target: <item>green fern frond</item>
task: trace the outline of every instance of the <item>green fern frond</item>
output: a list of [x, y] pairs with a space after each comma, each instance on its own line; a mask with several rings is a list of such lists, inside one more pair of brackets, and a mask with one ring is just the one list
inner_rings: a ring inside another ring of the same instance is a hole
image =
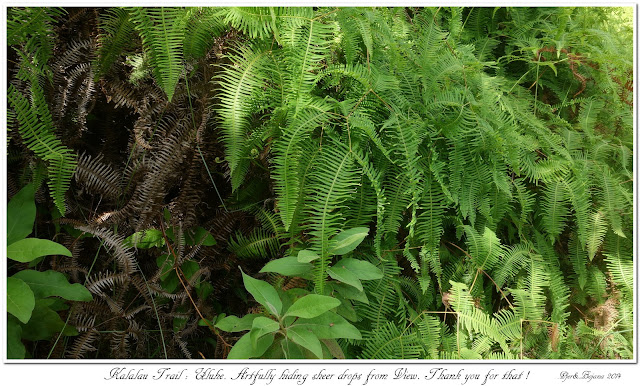
[[275, 234], [279, 238], [283, 238], [284, 228], [277, 215], [274, 213], [263, 208], [258, 208], [255, 214], [256, 217], [260, 222], [264, 230]]
[[186, 9], [180, 8], [149, 8], [137, 7], [130, 9], [131, 18], [138, 33], [141, 37], [145, 51], [149, 56], [156, 81], [166, 94], [170, 102], [183, 71], [183, 42], [185, 38]]
[[607, 231], [607, 227], [604, 216], [604, 212], [599, 211], [592, 213], [587, 229], [586, 247], [587, 255], [591, 261], [597, 252], [600, 248], [604, 240], [605, 235]]
[[546, 184], [543, 198], [541, 205], [543, 213], [542, 219], [542, 223], [547, 234], [551, 241], [553, 241], [560, 235], [564, 228], [568, 219], [569, 213], [569, 209], [567, 204], [568, 198], [566, 192], [566, 184], [562, 181], [554, 181]]
[[533, 320], [539, 320], [543, 318], [545, 307], [546, 297], [543, 289], [549, 286], [549, 273], [547, 269], [547, 265], [540, 255], [531, 254], [528, 263], [525, 267], [526, 273], [523, 278], [517, 289], [510, 290], [514, 298], [514, 303], [516, 312], [522, 319]]
[[513, 341], [517, 341], [522, 338], [522, 322], [520, 317], [513, 312], [513, 310], [507, 310], [503, 309], [493, 314], [497, 328], [501, 335], [505, 337], [506, 340]]
[[620, 209], [624, 207], [623, 198], [624, 197], [621, 193], [621, 185], [616, 177], [611, 174], [608, 168], [601, 168], [597, 174], [598, 181], [600, 182], [598, 186], [598, 195], [600, 206], [601, 204], [611, 225], [612, 230], [620, 237], [627, 237], [623, 231]]
[[419, 166], [420, 156], [419, 151], [419, 147], [425, 135], [424, 127], [424, 123], [419, 120], [412, 117], [411, 119], [394, 115], [384, 124], [383, 129], [388, 131], [388, 137], [391, 144], [390, 148], [396, 159], [396, 162], [403, 174], [406, 174], [408, 181], [408, 188], [411, 193], [411, 199], [407, 207], [411, 212], [410, 221], [407, 227], [409, 231], [409, 239], [414, 236], [415, 225], [417, 221], [417, 208], [421, 195], [422, 190], [420, 184], [423, 178], [422, 170]]
[[400, 227], [403, 217], [403, 212], [409, 204], [411, 197], [406, 194], [409, 186], [409, 179], [407, 175], [400, 172], [397, 167], [391, 167], [385, 176], [385, 180], [383, 184], [385, 187], [386, 195], [388, 199], [388, 205], [385, 210], [386, 215], [384, 225], [380, 231], [384, 237], [391, 237], [396, 236], [398, 228]]
[[584, 289], [588, 278], [586, 253], [583, 248], [580, 242], [576, 238], [575, 234], [572, 234], [568, 245], [569, 251], [569, 258], [572, 264], [574, 273], [576, 274], [577, 282], [580, 288]]
[[361, 33], [355, 20], [358, 15], [353, 8], [346, 8], [344, 12], [340, 12], [336, 17], [340, 30], [339, 34], [341, 43], [340, 46], [344, 54], [347, 63], [354, 63], [358, 57], [362, 52], [360, 45], [362, 41]]
[[215, 40], [226, 29], [226, 25], [223, 21], [218, 9], [207, 7], [188, 8], [186, 31], [183, 46], [185, 59], [198, 59], [205, 56], [212, 48]]
[[33, 98], [34, 104], [30, 104], [28, 99], [24, 96], [11, 85], [9, 86], [7, 98], [15, 112], [19, 123], [18, 130], [27, 147], [47, 163], [49, 189], [57, 209], [63, 214], [66, 212], [65, 201], [65, 193], [69, 188], [76, 164], [76, 155], [72, 150], [64, 146], [60, 140], [53, 133], [53, 123], [41, 89], [37, 84], [32, 84]]
[[224, 10], [224, 22], [230, 24], [235, 28], [246, 34], [252, 38], [262, 38], [271, 33], [276, 28], [275, 21], [276, 10], [272, 7], [231, 7]]
[[377, 169], [374, 165], [367, 154], [356, 148], [352, 153], [355, 159], [363, 170], [363, 174], [367, 177], [370, 182], [372, 188], [375, 192], [376, 196], [376, 232], [374, 238], [374, 246], [377, 257], [382, 259], [382, 248], [381, 246], [383, 234], [383, 226], [386, 214], [385, 214], [387, 202], [388, 203], [385, 192], [383, 188], [383, 181], [385, 168], [379, 162]]
[[438, 359], [438, 354], [440, 347], [442, 323], [439, 319], [431, 315], [423, 314], [417, 324], [417, 328], [418, 336], [424, 346], [424, 350], [426, 355], [423, 359]]
[[291, 93], [285, 96], [285, 100], [298, 111], [306, 105], [312, 97], [312, 91], [318, 80], [318, 75], [327, 59], [332, 30], [332, 26], [316, 20], [312, 20], [301, 25], [294, 23], [285, 24], [286, 30], [282, 30], [283, 36], [283, 48], [286, 55], [284, 61], [287, 70], [285, 74], [286, 89]]
[[575, 171], [573, 178], [569, 179], [566, 185], [567, 189], [566, 192], [570, 197], [575, 216], [575, 220], [578, 228], [578, 236], [583, 245], [585, 245], [587, 241], [589, 224], [592, 213], [590, 213], [591, 204], [590, 191], [591, 187], [589, 183], [589, 179], [587, 174], [587, 170], [583, 169]]
[[479, 269], [486, 271], [490, 271], [499, 261], [501, 255], [503, 255], [504, 251], [499, 239], [496, 236], [494, 232], [487, 228], [486, 227], [481, 235], [473, 228], [469, 226], [464, 226], [465, 233], [467, 238], [466, 242], [469, 248], [469, 252], [472, 257], [473, 264]]
[[341, 230], [343, 221], [341, 210], [345, 202], [351, 198], [359, 181], [359, 174], [350, 151], [343, 145], [329, 140], [322, 148], [318, 163], [313, 169], [305, 190], [309, 192], [307, 202], [311, 240], [313, 248], [320, 257], [314, 264], [314, 282], [317, 293], [323, 294], [330, 258], [329, 252], [331, 245], [331, 238]]
[[129, 12], [123, 8], [112, 8], [100, 15], [99, 24], [104, 33], [99, 34], [98, 39], [98, 54], [96, 60], [96, 68], [97, 66], [96, 76], [104, 75], [121, 54], [125, 47], [130, 43], [134, 29], [134, 25], [131, 19]]
[[360, 357], [368, 359], [381, 359], [386, 358], [409, 359], [421, 359], [424, 354], [422, 343], [414, 329], [403, 329], [390, 321], [378, 328], [363, 335], [367, 342], [367, 346], [364, 349]]
[[604, 101], [593, 98], [588, 98], [585, 102], [581, 104], [580, 111], [578, 119], [578, 127], [585, 133], [590, 137], [594, 137], [597, 117], [600, 112], [604, 107]]
[[[567, 310], [570, 306], [570, 289], [565, 280], [559, 262], [550, 257], [546, 261], [549, 274], [549, 298], [552, 308], [550, 317], [551, 321], [557, 323], [556, 328], [560, 329], [564, 329], [566, 322], [571, 313]], [[557, 334], [561, 334], [559, 330]]]
[[221, 86], [220, 95], [220, 103], [217, 109], [221, 117], [221, 124], [223, 132], [222, 136], [226, 149], [226, 157], [230, 169], [233, 190], [237, 189], [243, 181], [246, 169], [239, 166], [243, 161], [243, 146], [246, 141], [249, 130], [250, 119], [253, 113], [252, 109], [256, 94], [265, 84], [264, 64], [269, 53], [267, 49], [259, 47], [244, 47], [239, 49], [234, 53], [229, 55], [229, 58], [235, 65], [226, 67], [215, 81]]
[[289, 123], [283, 128], [281, 137], [274, 145], [274, 155], [273, 159], [274, 169], [273, 173], [275, 184], [275, 190], [278, 197], [277, 205], [285, 230], [289, 230], [298, 204], [298, 198], [301, 188], [299, 181], [299, 160], [304, 155], [299, 143], [309, 138], [315, 129], [321, 126], [329, 120], [330, 107], [322, 100], [314, 100], [291, 117]]
[[48, 62], [53, 52], [53, 48], [55, 36], [54, 31], [54, 26], [58, 18], [62, 17], [66, 12], [61, 8], [43, 7], [26, 7], [22, 8], [12, 7], [7, 8], [7, 44], [11, 47], [16, 47], [21, 46], [32, 58], [30, 63], [37, 71], [51, 77], [51, 74], [48, 68]]
[[375, 145], [378, 151], [379, 150], [390, 162], [389, 151], [383, 143], [372, 121], [364, 114], [359, 111], [354, 111], [348, 118], [348, 123], [351, 128], [354, 129], [354, 134], [360, 132]]
[[633, 276], [633, 259], [629, 241], [614, 234], [609, 234], [606, 240], [603, 254], [604, 254], [608, 269], [612, 276], [612, 279], [616, 286], [630, 294], [633, 292], [634, 285]]
[[499, 288], [503, 288], [514, 280], [522, 268], [527, 265], [528, 261], [530, 258], [530, 246], [526, 244], [521, 243], [509, 247], [505, 249], [497, 267], [494, 271], [493, 278]]
[[521, 168], [523, 175], [530, 179], [532, 182], [537, 183], [540, 181], [547, 183], [547, 182], [551, 183], [556, 181], [566, 173], [567, 164], [564, 160], [556, 158], [550, 158], [539, 161], [534, 153], [529, 153], [521, 157], [522, 164]]
[[278, 35], [279, 26], [284, 20], [295, 25], [299, 25], [313, 18], [313, 10], [308, 7], [230, 7], [223, 10], [224, 22], [243, 32], [252, 38], [265, 38], [272, 34]]
[[365, 291], [369, 299], [369, 304], [358, 304], [357, 309], [358, 315], [361, 316], [365, 325], [368, 330], [372, 330], [383, 326], [391, 318], [402, 321], [404, 318], [396, 318], [399, 314], [404, 316], [404, 311], [402, 289], [398, 282], [398, 277], [401, 270], [396, 259], [387, 257], [381, 261], [378, 267], [383, 273], [383, 278], [375, 281], [365, 281], [363, 285]]
[[269, 258], [277, 255], [280, 245], [278, 237], [259, 228], [257, 228], [250, 235], [245, 236], [240, 233], [236, 233], [235, 239], [230, 239], [228, 249], [241, 258]]
[[452, 287], [451, 290], [452, 299], [451, 303], [452, 307], [456, 312], [460, 327], [470, 332], [477, 332], [484, 338], [488, 338], [500, 344], [501, 348], [507, 353], [511, 353], [503, 334], [500, 333], [499, 327], [494, 319], [480, 309], [474, 306], [469, 292], [466, 285], [462, 283], [451, 282]]

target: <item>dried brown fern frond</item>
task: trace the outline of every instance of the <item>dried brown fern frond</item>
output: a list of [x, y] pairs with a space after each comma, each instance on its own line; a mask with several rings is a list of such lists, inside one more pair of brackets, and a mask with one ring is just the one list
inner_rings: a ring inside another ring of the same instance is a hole
[[113, 252], [113, 256], [116, 260], [121, 271], [126, 274], [131, 274], [137, 271], [137, 261], [132, 252], [124, 247], [124, 238], [120, 235], [115, 234], [112, 230], [104, 228], [97, 228], [85, 225], [81, 225], [75, 224], [74, 227], [79, 230], [89, 233], [100, 238], [107, 247]]
[[124, 319], [130, 320], [140, 312], [152, 309], [152, 307], [146, 304], [143, 304], [143, 305], [136, 307], [133, 309], [129, 311], [125, 310], [125, 312], [123, 315]]
[[81, 189], [91, 193], [100, 195], [111, 200], [116, 200], [122, 197], [123, 191], [121, 184], [122, 180], [122, 173], [118, 171], [103, 161], [104, 157], [101, 153], [97, 157], [93, 157], [83, 152], [78, 158], [78, 164], [74, 176]]
[[95, 323], [97, 315], [89, 315], [83, 314], [78, 316], [74, 317], [75, 321], [75, 328], [80, 332], [85, 332], [89, 331], [94, 328]]
[[[80, 131], [86, 131], [86, 119], [95, 104], [96, 96], [96, 87], [94, 80], [93, 62], [95, 54], [95, 41], [90, 39], [72, 42], [64, 53], [57, 55], [52, 66], [54, 73], [53, 81], [54, 95], [53, 117], [58, 126], [66, 128], [66, 132], [71, 135], [78, 135]], [[75, 126], [75, 131], [68, 130]]]
[[156, 281], [156, 278], [152, 281], [146, 281], [141, 275], [136, 275], [131, 277], [131, 283], [135, 288], [140, 296], [144, 299], [144, 303], [149, 306], [153, 310], [158, 312], [166, 306], [160, 305], [154, 302], [152, 298], [153, 295], [158, 295], [152, 289], [149, 284]]
[[124, 316], [124, 302], [121, 300], [115, 300], [111, 297], [105, 294], [106, 293], [101, 293], [100, 296], [105, 302], [108, 306], [111, 312], [116, 315], [121, 317]]
[[153, 150], [153, 146], [150, 145], [145, 137], [148, 135], [150, 130], [153, 126], [153, 121], [149, 117], [145, 116], [141, 116], [134, 124], [134, 136], [136, 145], [145, 150]]
[[107, 103], [113, 103], [116, 109], [125, 107], [133, 110], [139, 113], [140, 106], [139, 93], [141, 91], [133, 87], [132, 88], [130, 83], [123, 79], [116, 79], [110, 78], [101, 81], [100, 85], [102, 91], [105, 96]]
[[130, 280], [129, 274], [123, 273], [112, 273], [108, 271], [103, 271], [93, 275], [86, 282], [85, 286], [88, 290], [94, 294], [99, 295], [104, 293], [108, 289], [112, 289], [116, 286], [121, 285]]
[[128, 335], [126, 331], [115, 331], [110, 334], [110, 346], [111, 352], [113, 357], [117, 359], [123, 359], [128, 357], [128, 350], [129, 344], [128, 339]]
[[84, 332], [74, 339], [73, 343], [70, 348], [65, 355], [68, 358], [77, 359], [81, 359], [85, 357], [87, 353], [96, 351], [98, 349], [91, 344], [94, 342], [99, 335], [98, 331], [94, 327]]
[[75, 283], [80, 282], [80, 274], [86, 275], [88, 273], [88, 269], [80, 263], [80, 259], [83, 252], [83, 239], [76, 239], [70, 236], [66, 235], [63, 238], [62, 244], [66, 246], [70, 250], [72, 254], [70, 259], [62, 259], [55, 269], [61, 272], [68, 272]]
[[182, 220], [185, 228], [191, 228], [197, 225], [197, 217], [198, 213], [197, 208], [202, 199], [203, 193], [200, 185], [201, 179], [199, 163], [199, 155], [194, 152], [190, 160], [187, 174], [182, 184], [180, 192], [178, 196], [169, 207], [172, 216], [179, 216]]
[[135, 208], [138, 213], [138, 217], [135, 226], [136, 231], [144, 229], [152, 223], [153, 219], [162, 213], [162, 209], [165, 204], [165, 198], [175, 183], [181, 179], [184, 158], [190, 149], [188, 142], [183, 142], [182, 133], [178, 131], [168, 137], [162, 144], [161, 148], [153, 153], [153, 159], [149, 162], [148, 169], [143, 182], [138, 185], [130, 204]]
[[184, 356], [188, 359], [192, 359], [192, 356], [190, 351], [188, 350], [186, 342], [177, 334], [174, 334], [173, 340], [177, 345], [180, 349]]
[[101, 213], [90, 220], [89, 226], [94, 227], [106, 226], [117, 223], [121, 225], [134, 214], [133, 208], [129, 205], [125, 205], [124, 207], [118, 210], [109, 211]]
[[153, 295], [160, 296], [173, 300], [182, 300], [187, 299], [187, 294], [183, 291], [176, 294], [175, 294], [168, 292], [161, 287], [155, 284], [149, 283], [148, 282], [148, 286], [149, 290]]

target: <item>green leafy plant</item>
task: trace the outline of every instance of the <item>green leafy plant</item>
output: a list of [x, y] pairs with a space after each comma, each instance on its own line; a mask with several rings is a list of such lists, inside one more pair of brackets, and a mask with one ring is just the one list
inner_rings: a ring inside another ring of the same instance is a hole
[[[315, 294], [301, 288], [291, 289], [279, 292], [267, 282], [255, 279], [242, 273], [245, 287], [270, 316], [248, 315], [240, 319], [232, 315], [216, 320], [215, 327], [228, 332], [235, 332], [249, 330], [231, 349], [228, 358], [236, 359], [262, 357], [309, 358], [346, 358], [336, 339], [362, 339], [361, 333], [347, 319], [353, 320], [353, 307], [350, 299], [367, 302], [360, 280], [374, 280], [382, 278], [382, 272], [369, 262], [345, 257], [329, 268], [328, 273], [335, 281], [328, 283], [327, 287], [332, 289], [332, 296]], [[262, 268], [261, 272], [297, 277], [311, 277], [313, 267], [310, 262], [320, 258], [315, 252], [303, 248], [296, 256], [290, 256], [270, 261]], [[353, 251], [361, 243], [368, 233], [368, 229], [360, 227], [342, 231], [332, 239], [331, 255], [343, 255]]]
[[[24, 269], [7, 278], [7, 310], [8, 314], [7, 325], [7, 356], [11, 359], [23, 359], [26, 351], [21, 339], [32, 341], [47, 339], [57, 333], [69, 336], [77, 335], [76, 329], [66, 324], [60, 317], [58, 312], [69, 308], [61, 299], [86, 302], [93, 300], [91, 293], [81, 284], [71, 284], [63, 274], [53, 270], [41, 271]], [[35, 186], [30, 183], [12, 198], [7, 207], [8, 222], [7, 233], [7, 258], [22, 263], [32, 263], [45, 256], [52, 255], [71, 256], [71, 252], [62, 245], [47, 239], [27, 238], [32, 232], [36, 214], [36, 206], [34, 202]]]

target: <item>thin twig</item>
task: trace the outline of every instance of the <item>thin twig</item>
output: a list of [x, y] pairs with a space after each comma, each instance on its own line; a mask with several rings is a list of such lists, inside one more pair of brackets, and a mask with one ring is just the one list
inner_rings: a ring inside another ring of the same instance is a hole
[[165, 233], [164, 226], [162, 222], [160, 222], [161, 226], [161, 230], [167, 246], [174, 259], [174, 269], [179, 280], [196, 311], [200, 317], [214, 334], [219, 338], [226, 347], [231, 347], [231, 345], [226, 342], [210, 322], [202, 314], [192, 297], [189, 290], [183, 280], [182, 276], [186, 277], [181, 269], [177, 264], [178, 258]]

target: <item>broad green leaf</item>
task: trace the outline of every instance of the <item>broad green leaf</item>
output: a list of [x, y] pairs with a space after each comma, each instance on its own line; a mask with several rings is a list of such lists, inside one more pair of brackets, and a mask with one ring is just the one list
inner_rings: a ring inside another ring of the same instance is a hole
[[173, 229], [173, 227], [168, 227], [165, 231], [166, 234], [169, 239], [174, 242], [176, 241]]
[[358, 316], [350, 300], [342, 298], [337, 293], [337, 296], [340, 301], [340, 306], [336, 309], [336, 313], [340, 315], [346, 319], [354, 322], [358, 320]]
[[340, 301], [332, 297], [314, 294], [309, 294], [297, 300], [288, 310], [285, 316], [294, 316], [304, 318], [313, 318], [322, 314], [340, 305]]
[[280, 327], [279, 323], [272, 319], [260, 316], [254, 319], [250, 333], [251, 342], [254, 348], [257, 348], [258, 339], [267, 334], [277, 331]]
[[352, 251], [360, 244], [369, 233], [369, 229], [365, 227], [359, 227], [347, 230], [341, 232], [332, 239], [334, 243], [332, 249], [328, 252], [333, 255], [342, 255]]
[[327, 348], [332, 355], [337, 359], [346, 359], [345, 355], [342, 349], [337, 342], [333, 339], [321, 339], [321, 341]]
[[287, 329], [287, 336], [295, 343], [305, 348], [310, 351], [318, 358], [322, 359], [322, 348], [319, 340], [317, 336], [309, 329], [305, 326], [294, 325]]
[[301, 263], [308, 263], [312, 261], [320, 258], [321, 257], [314, 252], [309, 250], [304, 249], [306, 250], [302, 250], [298, 253], [297, 260]]
[[38, 301], [42, 304], [43, 304], [52, 309], [52, 310], [57, 312], [69, 309], [70, 307], [65, 301], [64, 299], [55, 297], [51, 297], [51, 298], [40, 299], [36, 301]]
[[[282, 301], [283, 307], [283, 312], [286, 314], [288, 310], [294, 302], [310, 293], [308, 290], [301, 288], [292, 288], [285, 291], [278, 291]], [[292, 317], [288, 317], [283, 320], [286, 327], [296, 318]]]
[[342, 267], [332, 267], [327, 271], [330, 277], [343, 283], [350, 285], [354, 287], [360, 291], [364, 291], [361, 283], [357, 276], [347, 269]]
[[264, 281], [253, 278], [242, 272], [245, 287], [250, 294], [271, 313], [278, 317], [282, 309], [282, 303], [275, 289], [271, 285]]
[[33, 270], [24, 270], [15, 274], [13, 277], [22, 280], [29, 285], [36, 299], [52, 296], [58, 296], [68, 300], [81, 301], [90, 301], [93, 299], [91, 294], [85, 287], [80, 284], [70, 284], [65, 276], [61, 273], [56, 271], [50, 270], [42, 272]]
[[[156, 265], [163, 271], [160, 277], [162, 281], [162, 288], [166, 291], [172, 293], [181, 285], [180, 281], [176, 274], [175, 270], [173, 267], [174, 263], [174, 259], [172, 255], [162, 254], [156, 260]], [[187, 260], [180, 267], [186, 278], [189, 279], [200, 269], [199, 265], [195, 261]], [[197, 288], [202, 284], [199, 278], [193, 285]]]
[[9, 316], [7, 319], [7, 359], [24, 359], [26, 350], [21, 340], [22, 329], [18, 321], [14, 318]]
[[[194, 275], [196, 272], [200, 270], [200, 267], [198, 263], [194, 261], [188, 260], [181, 265], [181, 268], [182, 272], [187, 279], [191, 281], [191, 279]], [[200, 282], [200, 278], [199, 278], [193, 283], [192, 283], [194, 286], [198, 286]]]
[[270, 347], [274, 339], [274, 334], [268, 334], [258, 339], [255, 349], [252, 345], [249, 332], [239, 339], [230, 351], [226, 359], [246, 359], [259, 357]]
[[162, 232], [160, 230], [152, 229], [147, 229], [133, 234], [125, 239], [123, 243], [124, 246], [129, 248], [133, 247], [141, 249], [148, 249], [154, 247], [159, 247], [164, 246], [165, 242]]
[[176, 290], [180, 285], [180, 281], [177, 275], [176, 274], [175, 270], [170, 270], [166, 276], [162, 279], [161, 286], [163, 289], [169, 293], [174, 293]]
[[27, 323], [31, 317], [35, 304], [35, 297], [30, 287], [24, 281], [14, 277], [9, 277], [7, 280], [7, 311], [16, 317], [23, 323]]
[[161, 280], [165, 280], [169, 275], [170, 273], [174, 272], [173, 267], [175, 259], [171, 255], [163, 254], [156, 258], [156, 264], [162, 271], [161, 277], [160, 275]]
[[22, 335], [23, 339], [34, 341], [47, 339], [51, 338], [54, 334], [62, 331], [63, 335], [70, 336], [77, 335], [77, 331], [72, 327], [68, 325], [65, 329], [65, 324], [60, 317], [58, 313], [52, 310], [44, 304], [47, 304], [41, 300], [37, 300], [34, 308], [32, 317], [27, 324], [23, 326]]
[[177, 318], [173, 318], [173, 329], [174, 333], [177, 333], [182, 330], [185, 326], [187, 322], [187, 319]]
[[356, 300], [364, 303], [369, 305], [369, 301], [365, 292], [358, 290], [350, 285], [346, 285], [342, 283], [332, 282], [334, 283], [330, 283], [332, 288], [334, 288], [341, 295], [346, 299]]
[[211, 246], [216, 245], [216, 241], [209, 231], [208, 231], [202, 227], [198, 227], [193, 230], [185, 232], [185, 243], [188, 245], [198, 245], [202, 241], [201, 246]]
[[32, 261], [42, 256], [57, 255], [72, 256], [71, 252], [64, 246], [53, 241], [45, 239], [27, 238], [15, 242], [7, 247], [7, 257], [13, 260], [25, 263]]
[[286, 276], [308, 276], [311, 272], [312, 264], [308, 263], [303, 263], [299, 262], [295, 255], [286, 257], [270, 261], [262, 268], [260, 272], [272, 272], [280, 274]]
[[372, 264], [366, 261], [350, 258], [344, 258], [334, 265], [334, 267], [342, 267], [347, 269], [353, 273], [357, 277], [361, 280], [376, 280], [382, 278], [383, 274], [381, 270]]
[[237, 332], [246, 330], [250, 330], [252, 326], [253, 320], [259, 316], [258, 314], [248, 314], [240, 318], [232, 315], [224, 318], [214, 325], [215, 327], [227, 332]]
[[284, 359], [307, 359], [301, 347], [293, 342], [289, 339], [281, 339], [280, 344], [284, 355]]
[[360, 331], [343, 317], [332, 312], [328, 312], [311, 319], [299, 319], [293, 324], [296, 325], [301, 326], [312, 330], [319, 339], [331, 339], [335, 338], [356, 339], [362, 339]]
[[35, 195], [35, 189], [33, 184], [28, 184], [15, 195], [7, 205], [7, 246], [28, 236], [32, 232], [36, 214]]
[[200, 286], [196, 288], [196, 292], [199, 299], [203, 300], [207, 298], [213, 291], [214, 289], [213, 285], [206, 281], [200, 283]]

